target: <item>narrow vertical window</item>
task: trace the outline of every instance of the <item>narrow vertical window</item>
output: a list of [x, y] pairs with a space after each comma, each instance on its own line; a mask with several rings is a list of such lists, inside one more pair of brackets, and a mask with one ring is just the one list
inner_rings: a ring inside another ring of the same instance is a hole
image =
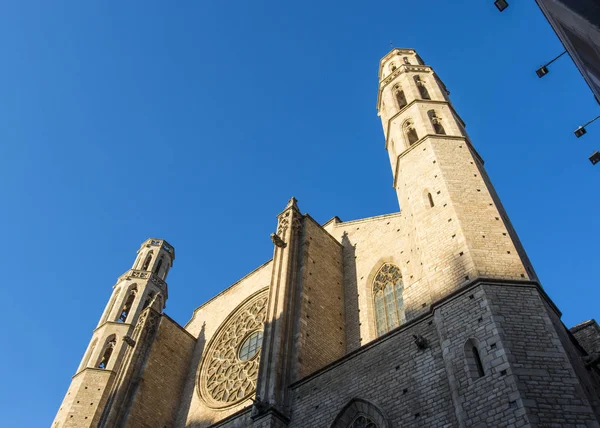
[[405, 123], [404, 127], [404, 131], [408, 141], [409, 145], [410, 146], [417, 142], [419, 138], [414, 126], [413, 122], [409, 120]]
[[465, 343], [464, 350], [465, 357], [466, 363], [466, 368], [470, 378], [474, 380], [485, 376], [485, 371], [483, 363], [479, 351], [478, 343], [476, 339], [471, 338]]
[[105, 346], [105, 348], [97, 367], [102, 369], [106, 369], [107, 367], [113, 352], [116, 343], [116, 339], [112, 336], [111, 340], [109, 340]]
[[398, 104], [398, 108], [400, 109], [404, 108], [407, 104], [407, 102], [405, 94], [403, 90], [398, 86], [397, 85], [394, 89], [394, 91], [395, 97]]
[[427, 195], [430, 206], [430, 207], [434, 207], [434, 203], [433, 198], [430, 192], [428, 192]]
[[154, 273], [156, 274], [160, 273], [159, 272], [163, 262], [163, 259], [162, 256], [156, 266]]
[[405, 322], [405, 315], [403, 301], [403, 286], [401, 274], [399, 268], [392, 264], [386, 263], [379, 270], [375, 278], [373, 286], [373, 291], [377, 334], [381, 335], [397, 327]]
[[472, 350], [473, 355], [476, 363], [477, 371], [479, 377], [483, 377], [485, 375], [481, 359], [477, 347], [473, 345]]
[[126, 321], [136, 296], [137, 292], [137, 287], [134, 286], [129, 293], [122, 308], [121, 312], [118, 319], [118, 322], [122, 322], [124, 323]]
[[442, 126], [441, 119], [436, 114], [434, 110], [429, 110], [428, 112], [428, 116], [431, 122], [433, 127], [436, 134], [445, 135], [446, 133], [444, 127]]
[[142, 267], [142, 270], [146, 270], [147, 271], [151, 262], [153, 254], [153, 253], [154, 252], [150, 251], [147, 256]]
[[431, 99], [427, 89], [424, 83], [421, 79], [420, 76], [416, 75], [418, 76], [414, 76], [414, 80], [418, 88], [421, 98], [425, 100], [429, 100]]
[[409, 58], [407, 57], [403, 57], [403, 60], [404, 64], [410, 64]]

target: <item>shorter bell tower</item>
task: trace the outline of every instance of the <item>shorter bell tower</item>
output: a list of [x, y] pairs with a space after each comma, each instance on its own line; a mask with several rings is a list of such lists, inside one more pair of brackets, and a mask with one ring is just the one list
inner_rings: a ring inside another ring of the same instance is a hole
[[150, 238], [143, 243], [138, 251], [132, 268], [119, 277], [113, 288], [112, 294], [94, 331], [90, 342], [54, 421], [52, 427], [86, 427], [97, 426], [107, 401], [110, 390], [120, 368], [127, 346], [131, 346], [131, 335], [142, 310], [149, 306], [162, 314], [168, 295], [166, 279], [175, 258], [174, 248], [162, 239]]

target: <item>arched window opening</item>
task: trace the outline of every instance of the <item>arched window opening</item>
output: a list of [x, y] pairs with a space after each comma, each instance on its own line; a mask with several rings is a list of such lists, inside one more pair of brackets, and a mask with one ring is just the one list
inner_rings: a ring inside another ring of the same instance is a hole
[[412, 121], [407, 121], [404, 126], [404, 131], [408, 141], [409, 145], [410, 146], [417, 142], [419, 138]]
[[105, 320], [109, 319], [114, 307], [116, 301], [119, 295], [120, 291], [118, 288], [113, 294], [110, 301], [106, 311], [103, 316], [101, 322], [102, 324]]
[[392, 72], [396, 70], [397, 68], [396, 64], [395, 63], [391, 63], [389, 67], [390, 71]]
[[127, 297], [124, 304], [118, 319], [118, 322], [124, 322], [126, 321], [136, 296], [137, 292], [137, 287], [134, 286]]
[[162, 265], [163, 261], [163, 258], [161, 257], [156, 266], [154, 272], [156, 274], [158, 274]]
[[433, 198], [430, 192], [427, 193], [428, 200], [430, 207], [434, 207], [434, 203]]
[[116, 338], [115, 340], [114, 335], [111, 340], [107, 342], [102, 356], [99, 362], [97, 367], [102, 369], [106, 369], [110, 360], [112, 354], [116, 343]]
[[152, 302], [153, 301], [155, 297], [155, 293], [154, 292], [150, 292], [147, 296], [147, 297], [143, 305], [143, 309], [147, 308]]
[[377, 424], [369, 417], [361, 414], [347, 427], [350, 428], [378, 428]]
[[407, 101], [403, 90], [398, 86], [397, 85], [394, 89], [396, 100], [398, 104], [398, 108], [400, 109], [404, 108], [407, 104]]
[[404, 64], [410, 64], [409, 58], [407, 57], [403, 57], [403, 60]]
[[151, 262], [153, 254], [153, 253], [154, 252], [150, 251], [147, 256], [142, 267], [142, 270], [146, 270], [147, 271]]
[[376, 320], [377, 334], [382, 335], [399, 326], [405, 322], [405, 314], [403, 300], [403, 286], [401, 273], [399, 268], [393, 264], [385, 263], [376, 274], [373, 286], [373, 292]]
[[464, 348], [467, 370], [471, 379], [477, 379], [485, 376], [485, 372], [482, 360], [479, 351], [478, 342], [474, 339], [469, 339], [465, 344]]
[[433, 127], [436, 134], [445, 135], [446, 133], [441, 123], [441, 118], [439, 118], [436, 114], [434, 110], [428, 110], [428, 115]]
[[427, 89], [425, 86], [424, 82], [421, 80], [420, 76], [416, 75], [418, 76], [414, 76], [414, 80], [418, 88], [421, 98], [425, 100], [429, 100], [431, 99]]
[[90, 346], [82, 362], [81, 368], [80, 369], [86, 368], [88, 365], [97, 343], [97, 339], [94, 339], [94, 340]]
[[380, 409], [371, 403], [356, 397], [348, 403], [339, 413], [329, 428], [389, 428], [389, 423]]

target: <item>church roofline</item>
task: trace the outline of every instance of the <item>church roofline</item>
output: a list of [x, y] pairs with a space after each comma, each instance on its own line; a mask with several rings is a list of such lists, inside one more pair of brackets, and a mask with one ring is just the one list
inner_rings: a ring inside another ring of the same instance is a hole
[[184, 326], [185, 329], [193, 321], [195, 316], [197, 312], [211, 302], [224, 294], [240, 283], [247, 278], [255, 273], [259, 270], [266, 266], [267, 264], [271, 263], [273, 259], [272, 258], [267, 261], [256, 268], [220, 292], [209, 299], [199, 306], [194, 309], [192, 316], [188, 322]]
[[352, 220], [346, 221], [342, 221], [339, 217], [335, 216], [321, 226], [324, 227], [328, 225], [332, 222], [337, 219], [336, 223], [338, 223], [341, 225], [347, 225], [360, 223], [370, 221], [374, 221], [390, 217], [394, 217], [404, 215], [401, 211], [394, 213], [383, 214], [375, 216]]

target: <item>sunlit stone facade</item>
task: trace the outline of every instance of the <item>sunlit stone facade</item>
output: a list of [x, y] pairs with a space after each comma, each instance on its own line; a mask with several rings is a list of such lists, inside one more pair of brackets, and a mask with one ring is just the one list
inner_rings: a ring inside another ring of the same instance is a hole
[[161, 239], [150, 239], [141, 246], [132, 269], [120, 277], [52, 426], [57, 427], [287, 427], [386, 428], [411, 426], [432, 427], [599, 427], [600, 409], [600, 330], [593, 320], [568, 331], [560, 320], [560, 312], [545, 294], [457, 112], [453, 108], [443, 83], [412, 49], [393, 49], [380, 61], [377, 105], [401, 211], [347, 222], [335, 217], [323, 225], [301, 211], [293, 197], [274, 222], [273, 258], [195, 310], [189, 323], [181, 327], [162, 312], [167, 296], [166, 276], [176, 256], [173, 247]]

